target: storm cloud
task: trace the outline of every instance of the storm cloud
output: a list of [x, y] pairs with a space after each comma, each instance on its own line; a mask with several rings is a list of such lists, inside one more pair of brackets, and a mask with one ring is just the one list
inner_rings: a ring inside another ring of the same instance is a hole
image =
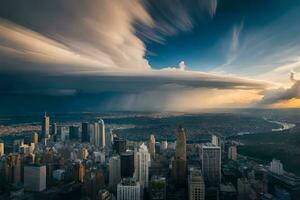
[[[59, 0], [43, 1], [29, 0], [25, 1], [15, 0], [5, 0], [0, 2], [0, 87], [1, 111], [8, 111], [79, 110], [101, 111], [106, 110], [180, 110], [198, 108], [230, 106], [244, 106], [260, 99], [265, 94], [263, 101], [269, 101], [269, 96], [265, 91], [272, 83], [232, 75], [203, 72], [189, 66], [189, 62], [180, 54], [177, 62], [179, 66], [165, 65], [159, 67], [150, 65], [148, 56], [152, 53], [147, 48], [147, 44], [152, 43], [163, 45], [167, 44], [166, 38], [175, 37], [180, 33], [191, 34], [201, 21], [207, 23], [217, 16], [219, 4], [217, 0], [196, 0], [189, 2], [178, 0], [149, 1], [139, 0], [97, 0], [92, 2], [77, 0]], [[243, 21], [233, 29], [231, 51], [235, 53], [239, 50], [242, 30], [245, 25]]]

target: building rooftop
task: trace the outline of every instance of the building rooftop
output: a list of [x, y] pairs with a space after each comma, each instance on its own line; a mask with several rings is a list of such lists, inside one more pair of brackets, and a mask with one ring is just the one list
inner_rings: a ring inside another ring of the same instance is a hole
[[213, 149], [220, 149], [220, 146], [217, 146], [211, 143], [207, 143], [203, 145], [202, 148]]
[[23, 167], [41, 167], [46, 166], [38, 163], [31, 163], [33, 164], [28, 164]]
[[135, 186], [139, 184], [139, 182], [137, 182], [132, 178], [124, 178], [123, 180], [122, 178], [120, 185], [127, 186]]
[[220, 192], [221, 192], [236, 193], [236, 189], [233, 185], [232, 183], [229, 183], [225, 184], [221, 184], [220, 187]]

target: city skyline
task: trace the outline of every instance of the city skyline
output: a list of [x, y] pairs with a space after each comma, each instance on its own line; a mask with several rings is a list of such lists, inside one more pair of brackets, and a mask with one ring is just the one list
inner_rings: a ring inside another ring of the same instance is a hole
[[[103, 119], [98, 115], [87, 118], [81, 114], [74, 121], [68, 112], [69, 117], [67, 121], [55, 119], [55, 115], [40, 114], [40, 123], [36, 124], [20, 123], [19, 126], [30, 129], [19, 129], [14, 125], [1, 125], [1, 130], [15, 127], [16, 133], [10, 132], [0, 134], [0, 192], [0, 199], [63, 199], [120, 200], [182, 200], [186, 199], [195, 200], [244, 200], [251, 199], [256, 200], [275, 199], [279, 198], [296, 200], [299, 194], [300, 176], [299, 165], [293, 163], [296, 159], [298, 147], [292, 145], [300, 138], [293, 134], [299, 130], [297, 126], [290, 126], [264, 118], [252, 117], [236, 113], [237, 117], [233, 126], [227, 123], [225, 118], [230, 118], [229, 114], [216, 113], [187, 115], [181, 114], [176, 116], [166, 115], [162, 118], [151, 115], [120, 116]], [[255, 144], [265, 141], [259, 138], [266, 136], [274, 143], [273, 148], [284, 147], [274, 154], [272, 149], [266, 150], [266, 144], [262, 144], [262, 152], [251, 155], [251, 151], [260, 152], [258, 146], [251, 145], [251, 138], [246, 136], [255, 136]], [[263, 127], [270, 123], [265, 132], [239, 132], [239, 123], [249, 124], [248, 131], [254, 121], [256, 127]], [[285, 145], [277, 145], [279, 135], [285, 138]], [[201, 124], [201, 116], [206, 116], [212, 121]], [[141, 129], [141, 118], [146, 121], [145, 130]], [[133, 127], [126, 133], [126, 121]], [[196, 117], [196, 122], [190, 119], [185, 122], [184, 117]], [[151, 125], [151, 121], [157, 124], [163, 132]], [[226, 123], [221, 124], [216, 121], [219, 117]], [[195, 134], [195, 122], [200, 125]], [[132, 126], [134, 123], [140, 123], [140, 127]], [[288, 146], [293, 147], [295, 151], [291, 152]], [[205, 133], [205, 127], [209, 127], [209, 132]], [[176, 118], [184, 125], [178, 125]], [[283, 128], [274, 130], [275, 126]], [[143, 137], [133, 131], [137, 130]], [[259, 118], [264, 123], [258, 123]], [[293, 141], [288, 142], [290, 136]], [[292, 160], [289, 156], [296, 157]], [[224, 131], [229, 128], [230, 132]]]
[[202, 109], [231, 108], [299, 108], [299, 35], [298, 21], [300, 4], [297, 0], [281, 1], [251, 1], [223, 0], [163, 1], [144, 0], [120, 1], [97, 0], [93, 2], [75, 1], [76, 2], [55, 0], [37, 4], [34, 0], [23, 2], [15, 0], [6, 0], [1, 2], [0, 11], [0, 72], [1, 112], [8, 113], [36, 111], [198, 111]]

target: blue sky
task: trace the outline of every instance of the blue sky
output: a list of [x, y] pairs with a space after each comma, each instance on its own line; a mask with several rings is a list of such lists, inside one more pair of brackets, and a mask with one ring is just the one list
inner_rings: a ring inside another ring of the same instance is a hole
[[49, 110], [58, 109], [99, 111], [120, 110], [194, 111], [205, 108], [267, 107], [300, 107], [300, 90], [298, 76], [300, 69], [300, 28], [298, 20], [300, 16], [300, 2], [296, 0], [175, 0], [96, 0], [92, 2], [77, 0], [48, 0], [43, 2], [35, 0], [2, 0], [0, 4], [0, 86], [1, 108], [6, 111]]
[[[185, 31], [179, 31], [174, 35], [168, 36], [164, 36], [164, 40], [162, 44], [155, 42], [146, 42], [146, 46], [149, 53], [147, 56], [152, 67], [159, 68], [176, 65], [179, 61], [184, 60], [189, 69], [209, 71], [214, 69], [226, 63], [230, 56], [230, 51], [232, 51], [233, 33], [236, 28], [241, 29], [237, 37], [238, 43], [235, 51], [237, 52], [242, 49], [245, 44], [248, 37], [259, 37], [260, 33], [265, 31], [270, 25], [274, 34], [277, 34], [288, 27], [298, 26], [297, 18], [300, 15], [292, 13], [299, 11], [299, 2], [295, 1], [270, 1], [266, 0], [252, 1], [224, 0], [219, 2], [214, 16], [202, 16], [200, 20], [198, 16], [191, 16], [193, 23], [193, 27]], [[297, 38], [289, 38], [289, 34], [280, 36], [279, 38], [261, 47], [271, 51], [273, 47], [286, 42], [297, 40]], [[290, 17], [281, 24], [274, 24], [286, 15], [295, 15]], [[237, 61], [242, 65], [255, 64], [243, 57], [241, 62]], [[259, 42], [263, 42], [266, 38], [262, 38]], [[295, 33], [299, 34], [298, 29]], [[256, 73], [255, 68], [253, 73]], [[264, 59], [259, 57], [258, 59]]]

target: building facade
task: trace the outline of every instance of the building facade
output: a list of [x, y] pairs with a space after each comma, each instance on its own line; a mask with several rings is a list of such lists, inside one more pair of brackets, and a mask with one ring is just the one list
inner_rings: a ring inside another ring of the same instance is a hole
[[147, 188], [149, 184], [149, 172], [150, 158], [150, 154], [147, 147], [143, 142], [142, 144], [136, 152], [135, 150], [135, 176], [136, 180], [138, 180], [141, 186]]
[[114, 156], [110, 158], [109, 163], [109, 186], [111, 187], [115, 187], [121, 180], [121, 163], [120, 156]]
[[188, 190], [189, 200], [205, 200], [205, 185], [203, 177], [200, 169], [192, 168], [189, 170], [188, 183]]
[[120, 156], [121, 162], [121, 178], [126, 178], [133, 177], [133, 176], [135, 169], [134, 152], [129, 150], [121, 154]]
[[218, 146], [211, 144], [207, 144], [202, 146], [202, 172], [204, 177], [205, 183], [208, 186], [219, 186], [219, 185], [221, 181], [221, 148]]
[[172, 163], [172, 177], [175, 182], [178, 186], [185, 186], [186, 182], [187, 172], [187, 163], [186, 158], [187, 160], [186, 153], [186, 136], [184, 128], [182, 128], [181, 126], [177, 129], [176, 140], [176, 147], [175, 158]]
[[148, 149], [151, 156], [151, 159], [155, 159], [155, 142], [156, 144], [155, 140], [156, 142], [155, 137], [153, 134], [151, 134], [148, 142]]
[[139, 183], [130, 178], [126, 179], [123, 179], [117, 186], [117, 200], [140, 200], [142, 199], [141, 192], [141, 187]]
[[50, 128], [50, 118], [45, 112], [45, 114], [42, 121], [42, 127], [41, 132], [42, 138], [49, 138]]
[[233, 160], [237, 160], [237, 148], [234, 144], [233, 146], [230, 146], [228, 150], [228, 159]]
[[33, 191], [38, 192], [42, 191], [46, 189], [46, 166], [44, 165], [39, 165], [33, 164], [35, 165], [29, 165], [24, 167], [24, 189], [27, 191]]

